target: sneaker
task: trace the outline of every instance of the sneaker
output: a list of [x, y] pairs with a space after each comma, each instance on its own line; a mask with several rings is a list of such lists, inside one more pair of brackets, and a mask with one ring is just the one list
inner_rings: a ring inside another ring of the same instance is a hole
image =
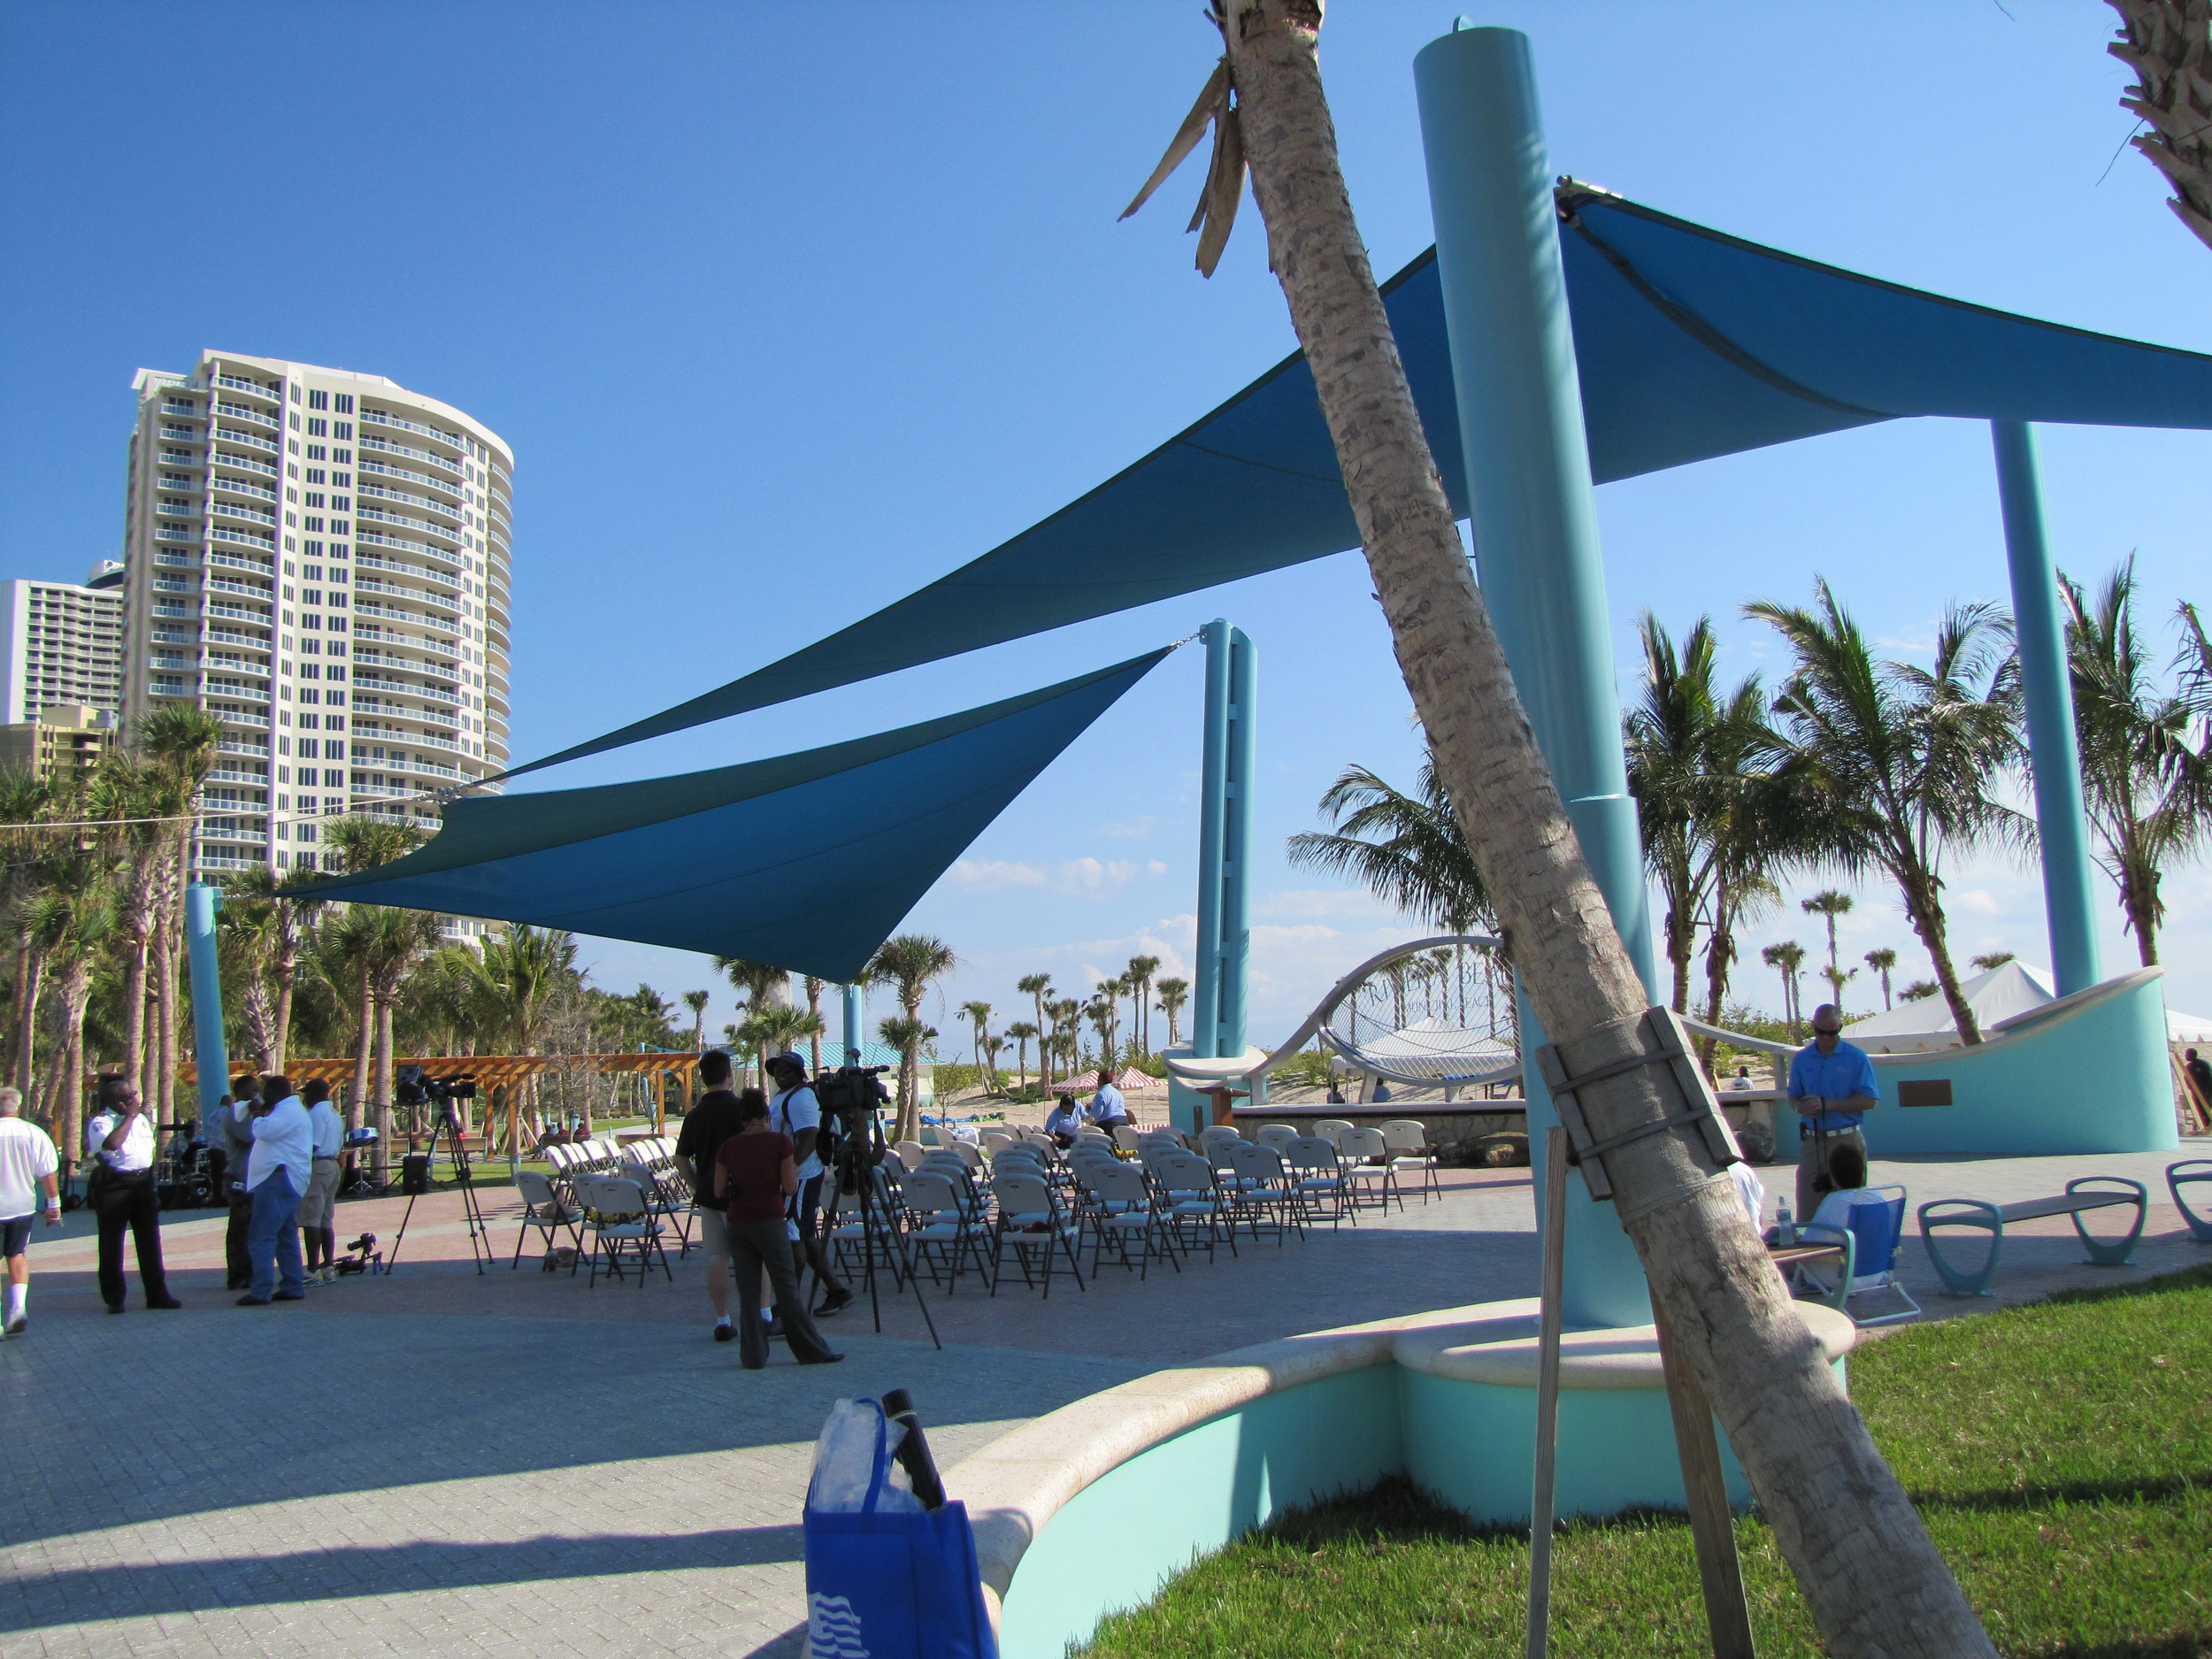
[[27, 1317], [24, 1315], [19, 1315], [6, 1325], [5, 1335], [14, 1336], [22, 1334], [27, 1326]]
[[[268, 1300], [254, 1296], [250, 1294], [238, 1299], [236, 1305], [242, 1307], [265, 1307], [270, 1304]], [[122, 1312], [120, 1308], [111, 1308], [110, 1312]]]
[[735, 1333], [733, 1326], [724, 1322], [713, 1327], [713, 1340], [718, 1343], [730, 1341], [734, 1339]]
[[785, 1327], [780, 1317], [770, 1320], [766, 1323], [764, 1333], [770, 1340], [781, 1340], [785, 1335]]
[[813, 1310], [814, 1317], [820, 1317], [833, 1316], [850, 1305], [855, 1299], [853, 1293], [848, 1290], [827, 1297], [820, 1305]]

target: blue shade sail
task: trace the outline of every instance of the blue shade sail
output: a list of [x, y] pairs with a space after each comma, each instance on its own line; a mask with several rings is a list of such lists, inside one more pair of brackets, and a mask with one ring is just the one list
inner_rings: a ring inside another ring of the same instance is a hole
[[300, 889], [304, 895], [526, 923], [764, 962], [836, 982], [849, 982], [932, 884], [1035, 776], [1173, 647], [1033, 693], [916, 726], [797, 754], [657, 780], [524, 795], [460, 799], [446, 806], [442, 833], [392, 864]]
[[[1562, 189], [1563, 252], [1594, 480], [1599, 484], [1898, 417], [1939, 416], [2093, 425], [2212, 428], [2212, 357], [2049, 324], [1920, 292], [1753, 244], [1576, 185]], [[516, 770], [524, 772], [918, 664], [1342, 551], [1359, 540], [1309, 369], [1295, 355], [1139, 462], [997, 549], [812, 647], [663, 712]], [[1467, 516], [1466, 490], [1439, 280], [1431, 249], [1382, 287], [1416, 403], [1455, 514]]]

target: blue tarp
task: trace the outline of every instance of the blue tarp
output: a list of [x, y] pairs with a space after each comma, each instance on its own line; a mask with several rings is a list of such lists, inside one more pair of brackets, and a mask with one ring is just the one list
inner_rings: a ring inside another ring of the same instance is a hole
[[565, 791], [458, 800], [445, 807], [443, 831], [418, 850], [386, 866], [298, 889], [307, 895], [509, 920], [766, 962], [836, 982], [849, 982], [916, 902], [999, 812], [1091, 723], [1169, 653], [1166, 649], [1041, 690], [910, 727], [788, 756], [679, 776]]
[[[1594, 480], [1601, 483], [1898, 417], [1939, 416], [2093, 425], [2212, 428], [2212, 357], [2040, 322], [1903, 288], [1762, 247], [1612, 197], [1572, 188], [1562, 192], [1563, 250]], [[1348, 549], [1359, 539], [1309, 371], [1295, 355], [1125, 472], [989, 553], [811, 648], [652, 717], [516, 770], [537, 769], [894, 671]], [[1384, 285], [1386, 307], [1446, 488], [1458, 516], [1467, 515], [1461, 446], [1433, 250]]]

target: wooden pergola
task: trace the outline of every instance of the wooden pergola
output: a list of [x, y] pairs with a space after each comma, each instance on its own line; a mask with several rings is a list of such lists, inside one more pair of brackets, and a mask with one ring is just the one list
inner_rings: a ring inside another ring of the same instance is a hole
[[[602, 1076], [658, 1075], [662, 1083], [653, 1090], [655, 1132], [664, 1129], [668, 1079], [672, 1078], [687, 1098], [689, 1094], [702, 1056], [695, 1052], [644, 1052], [612, 1054], [447, 1056], [398, 1056], [392, 1061], [395, 1079], [403, 1067], [418, 1067], [423, 1079], [472, 1079], [487, 1098], [500, 1088], [508, 1089], [508, 1131], [511, 1140], [516, 1132], [517, 1101], [513, 1087], [533, 1077], [582, 1071]], [[353, 1056], [288, 1057], [283, 1074], [296, 1085], [315, 1079], [334, 1086], [353, 1079], [358, 1061]], [[187, 1087], [197, 1086], [197, 1064], [185, 1062], [179, 1067], [179, 1082]], [[485, 1105], [488, 1134], [489, 1099]], [[243, 1067], [233, 1069], [233, 1076], [243, 1074]]]

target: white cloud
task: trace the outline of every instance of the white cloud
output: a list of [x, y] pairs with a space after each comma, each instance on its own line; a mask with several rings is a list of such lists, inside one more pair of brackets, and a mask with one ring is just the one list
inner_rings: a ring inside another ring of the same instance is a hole
[[1146, 816], [1132, 821], [1110, 822], [1096, 826], [1098, 832], [1111, 838], [1123, 839], [1141, 839], [1150, 836], [1158, 821], [1155, 816]]
[[1274, 918], [1310, 918], [1330, 917], [1380, 919], [1397, 916], [1394, 908], [1363, 889], [1332, 890], [1277, 890], [1262, 895], [1255, 910], [1257, 915]]
[[1952, 895], [1951, 902], [1957, 908], [1980, 915], [2001, 917], [2008, 915], [2013, 908], [2002, 901], [1988, 888], [1971, 888], [1957, 892]]
[[1102, 860], [1087, 856], [1054, 864], [1004, 860], [958, 860], [947, 873], [952, 886], [964, 892], [987, 892], [1015, 887], [1045, 889], [1066, 895], [1094, 893], [1129, 883], [1141, 873], [1156, 877], [1167, 873], [1168, 865], [1160, 861]]

